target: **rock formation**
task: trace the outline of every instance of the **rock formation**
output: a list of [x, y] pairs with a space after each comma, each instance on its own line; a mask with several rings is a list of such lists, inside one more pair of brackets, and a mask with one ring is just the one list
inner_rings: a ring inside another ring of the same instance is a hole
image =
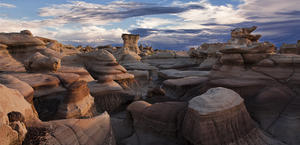
[[38, 52], [37, 52], [25, 61], [25, 69], [28, 71], [34, 72], [37, 71], [45, 71], [47, 72], [52, 71], [56, 71], [60, 68], [61, 64], [61, 60], [55, 57], [49, 57], [45, 56]]
[[255, 127], [254, 123], [247, 111], [242, 98], [238, 94], [231, 90], [224, 88], [218, 87], [220, 88], [213, 88], [209, 90], [205, 93], [190, 100], [183, 124], [183, 135], [191, 142], [196, 145], [198, 144], [209, 145], [218, 145], [222, 144], [227, 145], [236, 144], [255, 145], [276, 144], [280, 145], [281, 143], [268, 137], [262, 133], [259, 129]]
[[138, 46], [138, 41], [140, 37], [139, 35], [127, 34], [122, 34], [122, 38], [124, 42], [123, 43], [123, 48], [128, 48], [129, 50], [134, 52], [138, 54], [140, 53], [140, 50]]
[[31, 124], [28, 128], [28, 133], [24, 142], [24, 144], [52, 145], [67, 145], [71, 144], [76, 145], [84, 144], [93, 145], [116, 145], [114, 137], [111, 126], [110, 117], [106, 112], [100, 115], [92, 118], [86, 119], [70, 119], [53, 121], [45, 122], [36, 122]]
[[52, 144], [65, 145], [69, 144], [132, 145], [215, 145], [266, 145], [280, 145], [284, 143], [291, 145], [300, 145], [298, 134], [300, 127], [299, 123], [300, 65], [299, 44], [283, 44], [278, 52], [271, 42], [259, 42], [260, 35], [252, 35], [255, 27], [232, 29], [231, 38], [227, 43], [203, 43], [200, 47], [191, 49], [189, 51], [155, 50], [151, 47], [137, 46], [139, 36], [127, 34], [122, 35], [124, 42], [124, 47], [101, 46], [97, 47], [75, 47], [62, 44], [57, 41], [33, 35], [30, 31], [26, 30], [16, 33], [0, 33], [0, 144]]

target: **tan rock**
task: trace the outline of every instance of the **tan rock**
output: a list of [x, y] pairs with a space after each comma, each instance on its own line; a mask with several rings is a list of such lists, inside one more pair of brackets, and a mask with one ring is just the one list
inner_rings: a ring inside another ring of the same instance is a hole
[[0, 98], [0, 114], [5, 115], [9, 113], [9, 112], [16, 111], [21, 113], [25, 118], [25, 122], [37, 119], [36, 115], [32, 109], [31, 105], [25, 100], [23, 95], [18, 91], [14, 89], [7, 88], [7, 87], [1, 84], [0, 85], [0, 94], [2, 95]]
[[123, 48], [127, 48], [132, 51], [138, 54], [140, 53], [140, 50], [138, 46], [138, 41], [140, 37], [139, 35], [127, 34], [122, 34], [122, 38], [124, 42], [123, 44]]
[[24, 32], [22, 33], [0, 33], [0, 43], [4, 44], [10, 47], [23, 46], [43, 46], [46, 44], [40, 40], [36, 38], [35, 38], [27, 33], [24, 34]]
[[36, 138], [39, 139], [35, 144], [47, 145], [51, 145], [55, 144], [62, 145], [71, 145], [69, 144], [76, 145], [116, 145], [116, 144], [112, 130], [110, 119], [110, 117], [107, 112], [95, 117], [87, 119], [69, 119], [53, 121], [40, 123], [35, 123], [30, 125], [30, 130], [38, 132], [38, 135], [34, 134], [34, 132], [28, 132], [28, 134], [31, 134], [29, 140], [28, 138], [27, 143]]
[[49, 57], [45, 56], [38, 52], [36, 53], [26, 60], [25, 65], [26, 70], [29, 71], [33, 72], [44, 71], [56, 71], [60, 68], [61, 64], [61, 63], [60, 59], [53, 57]]
[[32, 87], [28, 84], [26, 82], [22, 81], [15, 77], [11, 75], [10, 75], [2, 74], [4, 75], [0, 75], [0, 83], [6, 85], [6, 87], [13, 89], [15, 89], [19, 91], [25, 98], [29, 103], [33, 104], [33, 95], [34, 91]]
[[89, 89], [86, 82], [84, 81], [77, 81], [73, 83], [68, 87], [68, 92], [66, 96], [64, 96], [63, 102], [59, 105], [56, 117], [59, 118], [63, 119], [74, 118], [89, 117], [93, 116], [95, 112], [94, 103], [94, 98], [90, 95], [89, 90]]
[[158, 72], [159, 76], [163, 77], [161, 78], [170, 79], [174, 79], [188, 77], [192, 76], [205, 77], [209, 75], [210, 71], [182, 71], [173, 69], [169, 69], [167, 70], [162, 70]]

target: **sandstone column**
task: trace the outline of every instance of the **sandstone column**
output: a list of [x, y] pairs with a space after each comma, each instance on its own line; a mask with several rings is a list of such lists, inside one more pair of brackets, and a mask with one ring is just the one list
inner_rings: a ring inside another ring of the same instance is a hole
[[140, 37], [139, 35], [129, 34], [123, 34], [122, 36], [123, 42], [124, 40], [123, 47], [123, 48], [127, 48], [132, 51], [136, 52], [138, 55], [140, 52], [140, 50], [138, 46], [138, 41]]

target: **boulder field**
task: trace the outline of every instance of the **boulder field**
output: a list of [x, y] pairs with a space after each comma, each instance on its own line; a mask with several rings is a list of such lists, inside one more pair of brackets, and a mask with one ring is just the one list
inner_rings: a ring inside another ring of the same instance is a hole
[[279, 48], [270, 42], [260, 42], [261, 35], [252, 35], [257, 26], [246, 28], [238, 28], [231, 30], [231, 39], [224, 43], [205, 43], [197, 48], [192, 48], [188, 51], [156, 50], [148, 46], [138, 45], [140, 36], [135, 34], [123, 34], [120, 39], [124, 40], [124, 45], [120, 47], [105, 46], [91, 47], [75, 47], [63, 44], [47, 38], [35, 36], [28, 30], [24, 30], [19, 33], [0, 33], [0, 145], [171, 145], [299, 145], [300, 115], [300, 43], [294, 44], [284, 44]]

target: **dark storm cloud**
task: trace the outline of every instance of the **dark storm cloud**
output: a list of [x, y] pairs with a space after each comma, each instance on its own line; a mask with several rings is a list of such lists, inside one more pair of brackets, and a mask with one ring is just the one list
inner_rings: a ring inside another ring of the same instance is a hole
[[52, 19], [58, 19], [66, 23], [72, 22], [76, 22], [88, 24], [94, 22], [97, 26], [98, 22], [100, 24], [123, 20], [124, 19], [133, 17], [153, 15], [168, 14], [175, 14], [184, 12], [193, 9], [203, 9], [203, 6], [193, 4], [189, 5], [181, 6], [162, 6], [154, 4], [148, 3], [124, 2], [113, 2], [107, 5], [93, 4], [80, 1], [73, 1], [68, 4], [58, 5], [54, 5], [47, 7], [41, 8], [39, 12], [41, 16], [49, 16], [54, 18]]

